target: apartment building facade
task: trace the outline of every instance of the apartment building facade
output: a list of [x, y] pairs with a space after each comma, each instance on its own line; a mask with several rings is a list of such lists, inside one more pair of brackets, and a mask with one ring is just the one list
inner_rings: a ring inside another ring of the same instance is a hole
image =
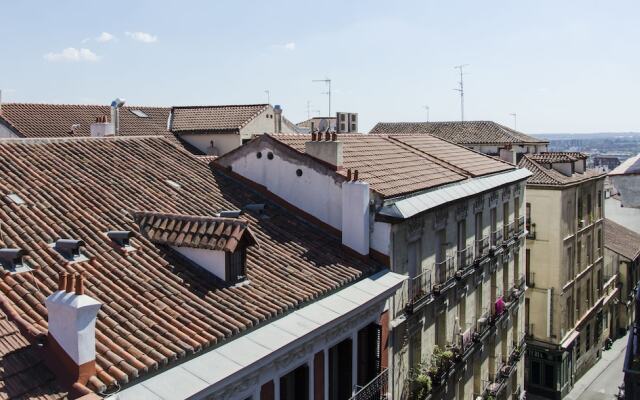
[[[524, 304], [524, 226], [525, 181], [529, 174], [508, 164], [427, 135], [410, 136], [360, 135], [317, 136], [265, 135], [216, 160], [217, 164], [243, 177], [287, 204], [309, 214], [342, 234], [344, 244], [356, 240], [359, 254], [385, 262], [394, 272], [410, 277], [402, 289], [387, 306], [386, 313], [390, 334], [385, 343], [387, 377], [392, 398], [474, 399], [478, 397], [506, 398], [523, 396]], [[363, 195], [355, 202], [348, 200], [353, 186]]]
[[606, 336], [604, 318], [614, 312], [615, 284], [616, 276], [606, 274], [603, 261], [605, 237], [604, 224], [604, 173], [586, 169], [586, 156], [578, 153], [543, 153], [523, 156], [518, 166], [529, 169], [533, 174], [527, 183], [526, 221], [529, 234], [526, 247], [525, 264], [528, 291], [526, 295], [525, 324], [527, 335], [527, 370], [526, 391], [550, 398], [560, 399], [570, 391], [574, 382], [600, 358], [602, 342]]

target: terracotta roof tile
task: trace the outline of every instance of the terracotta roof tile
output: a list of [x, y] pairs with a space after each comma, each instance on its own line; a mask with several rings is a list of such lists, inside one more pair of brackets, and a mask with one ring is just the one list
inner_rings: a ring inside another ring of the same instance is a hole
[[640, 257], [640, 234], [628, 229], [623, 226], [616, 223], [609, 219], [605, 219], [605, 246], [615, 252], [633, 261]]
[[152, 212], [135, 212], [133, 215], [140, 228], [141, 232], [151, 241], [155, 243], [183, 247], [189, 247], [230, 252], [234, 252], [241, 241], [245, 240], [247, 245], [257, 244], [256, 239], [249, 228], [247, 221], [239, 219], [171, 214]]
[[218, 131], [236, 132], [268, 107], [268, 104], [255, 104], [251, 105], [232, 105], [210, 106], [195, 106], [173, 107], [172, 112], [170, 130], [177, 133], [205, 131], [209, 132]]
[[572, 162], [580, 160], [585, 160], [589, 157], [586, 154], [578, 152], [542, 152], [540, 153], [528, 154], [529, 158], [534, 161], [540, 163], [563, 163]]
[[[43, 300], [56, 289], [58, 273], [85, 271], [85, 292], [103, 303], [97, 322], [97, 373], [90, 381], [90, 388], [96, 390], [133, 381], [144, 374], [166, 366], [179, 359], [228, 340], [235, 335], [298, 307], [302, 303], [332, 291], [380, 267], [376, 263], [355, 258], [343, 250], [339, 239], [283, 209], [268, 202], [258, 194], [174, 146], [168, 139], [156, 137], [5, 140], [0, 143], [0, 216], [3, 231], [0, 246], [16, 246], [28, 251], [23, 261], [33, 268], [33, 273], [5, 275], [0, 278], [0, 291], [29, 326], [46, 333], [47, 315]], [[205, 224], [207, 233], [200, 234], [200, 217], [209, 222], [220, 211], [237, 209], [256, 203], [266, 203], [263, 213], [247, 211], [242, 217], [260, 245], [247, 248], [247, 283], [242, 286], [225, 286], [167, 246], [156, 244], [139, 231], [134, 217], [136, 210], [152, 210], [159, 213], [195, 216], [187, 229], [176, 231], [177, 217], [159, 221], [159, 227], [184, 234], [183, 242], [205, 240], [218, 234], [238, 236], [241, 224], [229, 224], [229, 230], [208, 234], [212, 225]], [[87, 244], [80, 250], [89, 260], [70, 264], [48, 245], [59, 238], [80, 238]], [[131, 243], [135, 250], [126, 252], [115, 249], [104, 233], [110, 230], [133, 231]], [[26, 202], [20, 206], [5, 197], [10, 193], [17, 193]], [[168, 185], [167, 179], [179, 183], [178, 189]]]
[[542, 140], [525, 134], [491, 121], [454, 121], [450, 122], [397, 122], [393, 123], [383, 122], [376, 124], [370, 133], [397, 134], [397, 133], [414, 134], [429, 134], [449, 141], [454, 143], [466, 145], [473, 144], [513, 144], [517, 143], [538, 144], [548, 144], [548, 141]]
[[[343, 168], [359, 170], [359, 177], [370, 184], [372, 189], [384, 197], [391, 197], [427, 189], [459, 181], [473, 177], [513, 169], [513, 165], [504, 162], [428, 135], [386, 135], [340, 134], [337, 139], [343, 143]], [[302, 153], [305, 153], [305, 143], [311, 139], [306, 135], [283, 135], [272, 135], [270, 136]], [[338, 172], [346, 175], [345, 171]]]
[[[9, 125], [23, 137], [30, 138], [85, 136], [90, 136], [90, 126], [98, 116], [110, 116], [110, 107], [101, 105], [35, 104], [19, 103], [2, 104], [2, 111], [0, 115], [0, 121], [4, 120]], [[170, 108], [166, 107], [150, 107], [124, 106], [120, 112], [120, 130], [119, 135], [123, 136], [146, 135], [167, 135], [167, 124]], [[141, 118], [132, 113], [133, 110], [139, 110], [145, 113], [149, 118]], [[74, 123], [80, 125], [75, 134], [71, 134], [71, 127]]]
[[570, 176], [565, 175], [557, 171], [550, 168], [547, 168], [534, 160], [529, 154], [524, 154], [518, 164], [519, 167], [528, 169], [532, 174], [527, 181], [527, 185], [552, 186], [556, 186], [561, 187], [576, 184], [593, 178], [604, 177], [605, 173], [596, 170], [588, 169], [581, 173], [575, 173]]

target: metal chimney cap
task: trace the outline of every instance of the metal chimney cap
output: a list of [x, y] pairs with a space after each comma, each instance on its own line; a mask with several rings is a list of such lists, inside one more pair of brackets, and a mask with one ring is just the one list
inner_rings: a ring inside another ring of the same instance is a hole
[[274, 110], [277, 112], [281, 112], [282, 110], [282, 109], [280, 105], [274, 105]]
[[111, 106], [111, 107], [116, 108], [120, 108], [125, 104], [126, 100], [119, 97], [112, 101]]

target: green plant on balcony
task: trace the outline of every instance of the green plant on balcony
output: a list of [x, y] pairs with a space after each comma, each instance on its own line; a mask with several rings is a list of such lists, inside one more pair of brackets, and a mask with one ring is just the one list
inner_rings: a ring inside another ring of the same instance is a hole
[[411, 398], [414, 400], [424, 400], [428, 396], [432, 389], [432, 381], [430, 376], [427, 371], [425, 363], [421, 363], [417, 368], [411, 371], [410, 375], [410, 379], [412, 383], [412, 394]]

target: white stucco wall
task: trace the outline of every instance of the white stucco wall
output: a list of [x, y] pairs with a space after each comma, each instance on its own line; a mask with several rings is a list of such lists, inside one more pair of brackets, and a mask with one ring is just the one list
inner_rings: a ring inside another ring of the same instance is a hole
[[377, 221], [373, 223], [373, 228], [370, 234], [370, 244], [373, 249], [385, 255], [390, 255], [390, 249], [392, 224]]
[[171, 246], [173, 250], [178, 252], [204, 269], [221, 279], [226, 280], [225, 271], [225, 252], [205, 249]]
[[[233, 171], [255, 182], [265, 186], [268, 190], [290, 203], [335, 228], [340, 230], [342, 226], [342, 196], [340, 183], [332, 177], [321, 171], [312, 168], [310, 164], [304, 165], [284, 157], [276, 150], [261, 146], [260, 148], [234, 161], [231, 165]], [[296, 172], [299, 168], [302, 172], [302, 176], [297, 176]], [[273, 160], [268, 158], [269, 152], [274, 155]], [[256, 157], [258, 151], [262, 154], [261, 158]]]
[[622, 206], [627, 207], [640, 208], [640, 175], [633, 175], [615, 176], [610, 176], [613, 184], [620, 194]]

